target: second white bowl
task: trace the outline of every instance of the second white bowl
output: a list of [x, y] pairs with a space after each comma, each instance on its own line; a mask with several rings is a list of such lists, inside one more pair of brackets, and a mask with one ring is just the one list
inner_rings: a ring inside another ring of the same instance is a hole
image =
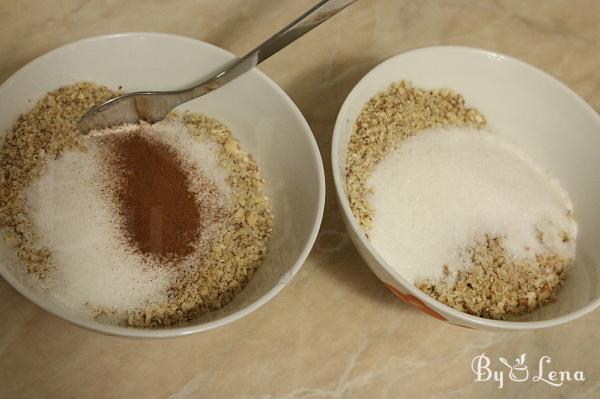
[[[431, 315], [454, 324], [468, 327], [494, 330], [542, 328], [563, 323], [577, 318], [600, 306], [600, 204], [600, 157], [597, 151], [600, 146], [600, 116], [569, 88], [547, 74], [521, 61], [497, 53], [469, 48], [445, 46], [417, 49], [391, 58], [376, 67], [357, 84], [346, 99], [340, 111], [335, 125], [332, 143], [332, 167], [337, 194], [344, 220], [352, 240], [362, 257], [383, 283], [399, 297]], [[407, 281], [380, 256], [367, 239], [352, 214], [346, 194], [344, 176], [347, 147], [353, 125], [363, 106], [376, 93], [385, 90], [391, 83], [405, 79], [424, 89], [450, 87], [464, 96], [468, 105], [479, 109], [497, 134], [521, 148], [560, 181], [572, 198], [579, 231], [577, 242], [577, 260], [556, 303], [544, 307], [516, 321], [489, 320], [459, 312], [429, 297]]]

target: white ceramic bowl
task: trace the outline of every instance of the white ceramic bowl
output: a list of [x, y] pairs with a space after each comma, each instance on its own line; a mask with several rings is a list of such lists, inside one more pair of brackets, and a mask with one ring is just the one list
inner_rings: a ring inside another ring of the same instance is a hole
[[[407, 52], [389, 59], [370, 71], [353, 89], [342, 106], [335, 125], [332, 146], [332, 163], [335, 185], [344, 220], [352, 240], [365, 261], [382, 282], [399, 297], [433, 316], [454, 324], [472, 328], [498, 330], [542, 328], [567, 322], [588, 313], [600, 305], [600, 205], [600, 155], [600, 117], [592, 108], [566, 86], [540, 70], [513, 58], [483, 50], [460, 47], [430, 47]], [[478, 108], [486, 117], [490, 127], [502, 137], [522, 148], [535, 160], [559, 179], [572, 198], [580, 232], [577, 241], [577, 259], [569, 278], [558, 296], [557, 301], [515, 321], [497, 321], [472, 316], [455, 310], [427, 296], [407, 281], [384, 261], [366, 238], [353, 216], [346, 195], [343, 175], [347, 148], [353, 124], [365, 103], [378, 92], [387, 88], [391, 83], [403, 79], [411, 81], [418, 87], [431, 88], [449, 87], [464, 95], [468, 105]]]
[[[208, 330], [234, 321], [258, 308], [276, 295], [301, 268], [314, 242], [322, 219], [325, 191], [323, 166], [319, 151], [309, 126], [291, 99], [271, 80], [261, 72], [255, 69], [213, 93], [183, 105], [179, 109], [200, 112], [218, 119], [230, 127], [245, 149], [255, 156], [266, 182], [265, 193], [271, 200], [274, 217], [272, 236], [267, 257], [246, 288], [224, 308], [187, 324], [165, 329], [137, 329], [99, 323], [73, 312], [59, 303], [38, 294], [21, 275], [23, 268], [12, 260], [5, 248], [0, 248], [0, 274], [23, 295], [46, 310], [83, 327], [110, 334], [137, 337], [170, 337]], [[0, 134], [4, 135], [20, 114], [29, 110], [35, 101], [51, 90], [80, 81], [93, 81], [114, 88], [122, 86], [124, 91], [177, 89], [187, 86], [234, 58], [233, 54], [209, 44], [188, 38], [158, 33], [126, 33], [90, 38], [56, 49], [27, 64], [0, 86]]]

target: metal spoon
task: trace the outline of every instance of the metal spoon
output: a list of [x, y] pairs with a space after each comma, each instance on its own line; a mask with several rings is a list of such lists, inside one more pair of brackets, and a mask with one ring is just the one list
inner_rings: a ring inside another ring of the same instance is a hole
[[87, 134], [90, 130], [106, 128], [127, 123], [136, 123], [142, 120], [152, 123], [160, 121], [174, 108], [183, 103], [211, 92], [250, 70], [263, 61], [334, 15], [356, 0], [322, 0], [304, 14], [244, 56], [233, 61], [224, 67], [217, 73], [195, 86], [180, 90], [170, 91], [149, 91], [129, 93], [109, 100], [87, 112], [79, 122], [80, 133]]

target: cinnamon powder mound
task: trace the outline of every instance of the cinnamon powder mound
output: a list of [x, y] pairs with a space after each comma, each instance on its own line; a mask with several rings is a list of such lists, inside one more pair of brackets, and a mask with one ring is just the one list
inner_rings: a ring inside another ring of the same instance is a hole
[[130, 244], [146, 255], [157, 255], [162, 258], [169, 257], [180, 258], [194, 252], [194, 243], [198, 241], [202, 225], [201, 210], [190, 187], [189, 171], [184, 170], [184, 166], [175, 151], [163, 143], [148, 138], [138, 132], [130, 134], [112, 136], [109, 142], [109, 149], [112, 160], [109, 166], [116, 178], [115, 196], [125, 232]]

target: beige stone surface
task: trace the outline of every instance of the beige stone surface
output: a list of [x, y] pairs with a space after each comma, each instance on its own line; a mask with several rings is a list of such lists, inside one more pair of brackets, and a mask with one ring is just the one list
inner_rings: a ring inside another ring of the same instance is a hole
[[[587, 398], [600, 397], [599, 311], [563, 326], [540, 331], [513, 333], [478, 332], [448, 325], [422, 314], [393, 297], [371, 273], [351, 245], [338, 213], [330, 171], [329, 149], [333, 124], [339, 107], [350, 89], [369, 69], [390, 56], [412, 48], [438, 44], [454, 44], [483, 47], [518, 57], [555, 75], [600, 111], [600, 3], [596, 0], [484, 0], [360, 1], [260, 66], [295, 100], [314, 131], [324, 158], [328, 184], [326, 208], [321, 233], [307, 263], [286, 289], [267, 305], [246, 318], [218, 330], [189, 337], [161, 341], [120, 339], [83, 330], [51, 315], [25, 300], [0, 278], [0, 398], [32, 397], [82, 398], [93, 397], [122, 398], [371, 398], [554, 397]], [[181, 0], [177, 1], [107, 0], [1, 0], [0, 5], [0, 82], [35, 57], [57, 46], [92, 35], [122, 31], [161, 31], [194, 37], [242, 54], [310, 6], [313, 0]], [[470, 361], [483, 351], [494, 359], [501, 355], [511, 360], [526, 351], [530, 367], [544, 354], [552, 357], [551, 369], [585, 371], [586, 382], [570, 382], [556, 388], [542, 382], [507, 382], [501, 390], [493, 383], [474, 382]]]

